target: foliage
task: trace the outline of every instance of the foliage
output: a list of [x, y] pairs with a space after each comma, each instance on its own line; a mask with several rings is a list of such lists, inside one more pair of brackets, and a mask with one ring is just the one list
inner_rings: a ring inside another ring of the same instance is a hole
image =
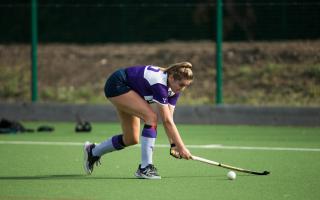
[[19, 65], [20, 66], [14, 66], [10, 67], [4, 66], [0, 66], [0, 99], [4, 99], [7, 101], [24, 101], [28, 99], [29, 99], [30, 83], [30, 71], [24, 68]]

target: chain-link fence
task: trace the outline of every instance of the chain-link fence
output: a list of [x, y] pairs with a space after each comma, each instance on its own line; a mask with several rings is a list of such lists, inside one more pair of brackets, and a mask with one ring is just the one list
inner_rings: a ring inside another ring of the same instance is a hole
[[[215, 89], [215, 46], [216, 24], [216, 1], [210, 0], [171, 0], [139, 1], [125, 0], [121, 1], [101, 0], [84, 1], [78, 0], [48, 0], [38, 2], [38, 37], [39, 41], [38, 58], [39, 97], [41, 101], [49, 101], [85, 103], [101, 103], [105, 101], [102, 88], [106, 77], [114, 70], [120, 67], [143, 64], [165, 65], [175, 62], [187, 60], [193, 63], [196, 78], [193, 85], [183, 96], [180, 103], [193, 104], [213, 104]], [[320, 60], [319, 56], [320, 18], [320, 2], [313, 0], [302, 1], [276, 0], [263, 1], [225, 0], [223, 3], [224, 101], [227, 104], [274, 105], [320, 105]], [[1, 101], [30, 101], [30, 43], [31, 39], [30, 20], [31, 12], [30, 1], [18, 0], [14, 1], [1, 1], [0, 6], [0, 97]]]
[[[121, 1], [99, 0], [86, 1], [76, 0], [48, 0], [46, 1], [38, 1], [39, 23], [39, 42], [74, 42], [78, 43], [105, 42], [130, 42], [145, 41], [150, 42], [174, 39], [179, 40], [197, 40], [201, 39], [214, 40], [215, 32], [215, 24], [216, 0], [171, 0], [139, 1], [125, 0]], [[245, 40], [314, 39], [318, 39], [320, 30], [318, 25], [320, 18], [319, 14], [320, 4], [317, 0], [297, 0], [293, 1], [285, 0], [252, 1], [247, 0], [224, 0], [223, 4], [224, 16], [224, 41]], [[15, 0], [0, 3], [1, 15], [1, 35], [0, 42], [30, 42], [30, 2]]]

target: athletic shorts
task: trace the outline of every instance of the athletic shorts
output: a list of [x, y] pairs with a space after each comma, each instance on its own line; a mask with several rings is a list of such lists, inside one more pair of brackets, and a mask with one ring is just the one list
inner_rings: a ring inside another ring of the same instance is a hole
[[105, 95], [108, 98], [118, 96], [126, 93], [130, 91], [131, 89], [127, 84], [127, 78], [126, 73], [124, 69], [120, 69], [116, 71], [107, 79], [104, 89]]

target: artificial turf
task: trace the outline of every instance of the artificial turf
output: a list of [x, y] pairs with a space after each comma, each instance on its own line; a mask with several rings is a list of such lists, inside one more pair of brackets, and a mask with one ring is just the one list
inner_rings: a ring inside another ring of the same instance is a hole
[[[159, 180], [143, 180], [135, 179], [133, 175], [137, 168], [140, 160], [140, 147], [129, 147], [124, 150], [106, 155], [101, 159], [102, 165], [96, 168], [91, 176], [85, 175], [82, 168], [82, 148], [80, 144], [87, 140], [94, 142], [100, 142], [121, 131], [118, 124], [94, 123], [92, 133], [74, 133], [74, 123], [45, 122], [25, 122], [24, 125], [29, 128], [35, 128], [43, 124], [55, 126], [55, 131], [51, 133], [35, 133], [0, 135], [0, 200], [22, 199], [33, 200], [55, 200], [76, 200], [128, 199], [132, 200], [157, 199], [242, 199], [250, 200], [279, 199], [302, 199], [315, 200], [320, 198], [320, 184], [319, 180], [320, 158], [320, 128], [294, 127], [246, 126], [182, 125], [177, 125], [184, 140], [187, 145], [199, 145], [217, 144], [232, 148], [200, 148], [196, 146], [191, 146], [190, 150], [193, 154], [217, 161], [236, 166], [260, 171], [268, 170], [272, 173], [267, 176], [259, 176], [237, 173], [237, 179], [233, 181], [228, 180], [226, 175], [228, 170], [194, 161], [178, 160], [169, 156], [169, 148], [160, 146], [154, 150], [154, 163], [163, 179]], [[164, 131], [160, 124], [156, 144], [168, 144]], [[56, 144], [36, 144], [12, 144], [11, 141], [40, 142], [65, 142]], [[242, 149], [240, 147], [267, 147], [264, 149]], [[278, 149], [271, 149], [275, 147], [282, 147]]]

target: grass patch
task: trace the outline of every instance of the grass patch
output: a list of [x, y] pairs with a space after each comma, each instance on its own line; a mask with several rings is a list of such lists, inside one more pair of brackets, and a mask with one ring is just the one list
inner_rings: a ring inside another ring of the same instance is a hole
[[[127, 148], [119, 152], [113, 152], [102, 157], [101, 161], [102, 165], [95, 168], [93, 174], [89, 176], [85, 175], [82, 166], [82, 143], [87, 140], [94, 142], [100, 142], [119, 132], [120, 124], [93, 123], [93, 132], [86, 134], [75, 134], [74, 129], [74, 123], [40, 122], [25, 123], [26, 127], [34, 128], [42, 124], [47, 124], [55, 126], [55, 131], [49, 134], [43, 133], [11, 134], [1, 135], [0, 152], [0, 168], [5, 170], [0, 170], [0, 200], [20, 199], [71, 200], [75, 199], [82, 200], [128, 199], [132, 200], [163, 199], [191, 200], [196, 199], [219, 199], [223, 200], [236, 199], [256, 200], [281, 199], [299, 200], [304, 199], [318, 199], [320, 194], [318, 177], [320, 164], [320, 155], [319, 151], [262, 150], [189, 148], [193, 154], [224, 163], [254, 170], [270, 170], [271, 174], [267, 176], [255, 176], [237, 172], [237, 180], [229, 181], [226, 176], [228, 170], [196, 162], [171, 158], [168, 151], [169, 145], [162, 126], [159, 126], [156, 145], [165, 143], [168, 147], [155, 147], [154, 156], [154, 163], [163, 179], [154, 181], [139, 180], [134, 178], [134, 174], [140, 162], [140, 148], [136, 146]], [[320, 149], [319, 141], [320, 139], [319, 128], [293, 127], [246, 126], [178, 125], [186, 145], [196, 145], [219, 144], [224, 146], [255, 147], [309, 148]], [[13, 141], [20, 141], [49, 142], [46, 144], [12, 144]], [[49, 144], [56, 142], [65, 142], [59, 145]]]

